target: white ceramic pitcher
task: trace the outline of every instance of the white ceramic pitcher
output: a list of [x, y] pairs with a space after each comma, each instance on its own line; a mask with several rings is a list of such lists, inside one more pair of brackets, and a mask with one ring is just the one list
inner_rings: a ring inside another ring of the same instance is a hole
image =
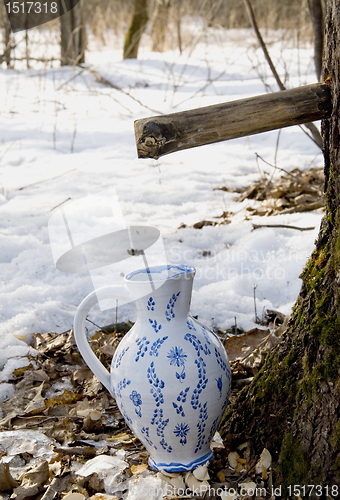
[[[167, 265], [135, 271], [125, 277], [125, 285], [104, 287], [88, 295], [80, 305], [75, 315], [74, 334], [79, 350], [89, 367], [116, 400], [120, 410], [130, 428], [150, 452], [149, 465], [155, 470], [178, 471], [190, 470], [209, 460], [213, 454], [210, 448], [210, 443], [221, 419], [228, 401], [231, 382], [230, 367], [225, 349], [215, 334], [189, 315], [189, 309], [195, 269], [187, 266]], [[138, 297], [134, 302], [138, 315], [136, 322], [117, 347], [109, 373], [92, 351], [86, 339], [85, 322], [88, 312], [98, 301], [109, 298], [132, 301]]]

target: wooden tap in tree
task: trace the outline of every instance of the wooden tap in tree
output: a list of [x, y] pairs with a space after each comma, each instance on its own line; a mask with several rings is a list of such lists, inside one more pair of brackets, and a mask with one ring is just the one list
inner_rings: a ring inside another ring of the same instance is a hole
[[331, 113], [331, 97], [328, 85], [324, 84], [315, 84], [307, 86], [205, 107], [171, 114], [135, 120], [135, 132], [138, 156], [140, 158], [156, 158], [176, 151], [227, 140], [314, 121], [329, 117]]

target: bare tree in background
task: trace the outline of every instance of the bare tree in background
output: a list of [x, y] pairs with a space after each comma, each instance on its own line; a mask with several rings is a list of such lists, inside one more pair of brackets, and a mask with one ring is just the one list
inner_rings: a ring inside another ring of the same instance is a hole
[[169, 18], [170, 0], [157, 0], [155, 10], [154, 10], [151, 34], [153, 42], [152, 47], [152, 51], [163, 52], [165, 44], [166, 36], [168, 30]]
[[308, 0], [308, 4], [311, 15], [313, 25], [314, 37], [314, 56], [315, 68], [318, 80], [321, 81], [322, 77], [322, 62], [324, 43], [324, 8], [322, 0]]
[[138, 54], [138, 50], [141, 37], [146, 27], [148, 19], [147, 4], [147, 0], [134, 0], [133, 7], [133, 14], [131, 23], [125, 37], [123, 56], [124, 59], [133, 58], [137, 58]]
[[181, 54], [183, 49], [182, 44], [181, 21], [182, 14], [181, 9], [182, 4], [181, 0], [173, 0], [175, 14], [174, 16], [176, 29], [177, 41], [178, 47]]
[[[76, 0], [68, 0], [69, 11], [60, 17], [61, 41], [61, 65], [76, 65], [85, 62], [85, 55], [86, 35], [83, 17], [83, 1], [76, 2]], [[61, 0], [61, 4], [65, 3]]]
[[4, 59], [6, 63], [7, 68], [11, 67], [11, 28], [9, 22], [6, 22], [4, 28], [4, 45], [5, 43]]

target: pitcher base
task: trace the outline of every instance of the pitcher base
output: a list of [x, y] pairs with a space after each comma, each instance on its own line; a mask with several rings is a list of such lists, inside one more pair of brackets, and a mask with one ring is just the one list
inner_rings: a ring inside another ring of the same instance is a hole
[[194, 469], [199, 466], [204, 464], [212, 458], [214, 454], [212, 450], [205, 455], [187, 464], [182, 463], [170, 462], [172, 463], [167, 463], [155, 462], [150, 456], [148, 461], [149, 465], [153, 470], [160, 471], [174, 472], [189, 471]]

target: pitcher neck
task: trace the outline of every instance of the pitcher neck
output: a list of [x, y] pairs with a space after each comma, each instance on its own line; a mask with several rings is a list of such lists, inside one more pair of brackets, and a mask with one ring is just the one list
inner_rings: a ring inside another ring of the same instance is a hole
[[157, 282], [150, 292], [135, 301], [138, 315], [138, 319], [150, 321], [153, 325], [156, 319], [158, 325], [165, 325], [169, 323], [173, 324], [179, 321], [186, 321], [189, 313], [193, 282], [193, 275], [180, 275], [168, 279], [157, 287]]

